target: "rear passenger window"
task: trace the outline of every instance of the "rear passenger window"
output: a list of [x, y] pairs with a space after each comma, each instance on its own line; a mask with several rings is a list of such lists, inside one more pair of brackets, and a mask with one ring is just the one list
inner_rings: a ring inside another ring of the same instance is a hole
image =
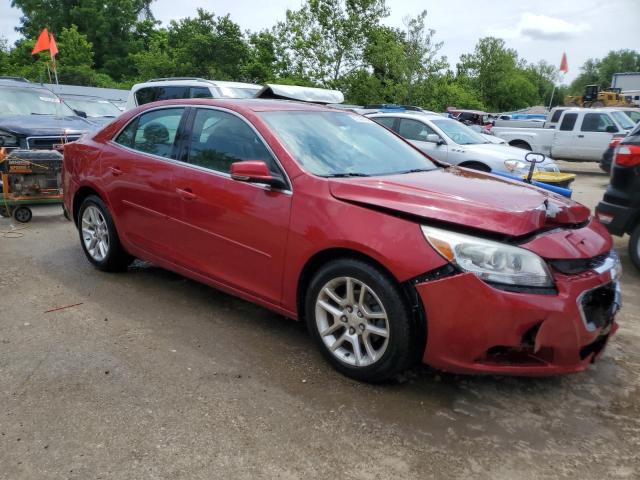
[[557, 123], [558, 122], [561, 115], [564, 110], [565, 109], [559, 109], [555, 111], [552, 116], [550, 122], [555, 123]]
[[572, 131], [575, 125], [577, 118], [577, 113], [568, 113], [566, 114], [565, 114], [562, 120], [559, 130], [564, 131]]
[[245, 160], [262, 160], [267, 164], [272, 172], [278, 173], [274, 160], [261, 140], [247, 123], [235, 115], [211, 109], [198, 109], [195, 116], [189, 144], [188, 162], [211, 170], [228, 173], [232, 163]]
[[607, 114], [599, 113], [586, 113], [584, 116], [581, 128], [581, 131], [586, 132], [600, 132], [602, 133], [607, 132], [607, 128], [610, 127], [617, 129], [612, 119]]
[[156, 101], [175, 99], [189, 98], [189, 86], [167, 86], [165, 87], [159, 86], [157, 87], [146, 87], [141, 89], [136, 92], [136, 100], [138, 105], [141, 105]]
[[177, 132], [184, 108], [168, 108], [170, 109], [155, 110], [142, 114], [130, 123], [118, 136], [114, 142], [138, 151], [155, 155], [167, 158], [172, 158], [173, 149]]
[[190, 90], [190, 97], [193, 98], [212, 98], [212, 95], [210, 89], [206, 87], [191, 87]]

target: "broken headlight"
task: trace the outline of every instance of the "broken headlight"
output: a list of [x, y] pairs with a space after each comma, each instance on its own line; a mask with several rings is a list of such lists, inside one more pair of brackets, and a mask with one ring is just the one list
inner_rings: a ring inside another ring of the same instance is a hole
[[528, 250], [498, 242], [426, 226], [421, 226], [422, 231], [426, 239], [439, 254], [462, 270], [473, 273], [483, 280], [492, 283], [531, 287], [553, 287], [553, 281], [550, 271], [542, 258]]

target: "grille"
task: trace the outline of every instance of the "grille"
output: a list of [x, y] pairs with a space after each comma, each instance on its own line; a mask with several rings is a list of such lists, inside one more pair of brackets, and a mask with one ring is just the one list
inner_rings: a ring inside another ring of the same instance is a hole
[[607, 252], [598, 256], [587, 259], [556, 260], [549, 261], [553, 268], [559, 272], [568, 275], [573, 275], [578, 274], [601, 267], [609, 257], [610, 253]]
[[63, 137], [59, 136], [37, 137], [31, 137], [27, 138], [27, 143], [28, 149], [32, 150], [39, 149], [48, 150], [52, 150], [54, 145], [62, 144], [67, 143], [78, 140], [80, 137], [80, 135], [69, 135]]
[[578, 301], [582, 316], [586, 326], [589, 331], [593, 331], [598, 328], [606, 328], [610, 326], [619, 307], [620, 302], [617, 283], [613, 282], [606, 285], [585, 292], [581, 294]]

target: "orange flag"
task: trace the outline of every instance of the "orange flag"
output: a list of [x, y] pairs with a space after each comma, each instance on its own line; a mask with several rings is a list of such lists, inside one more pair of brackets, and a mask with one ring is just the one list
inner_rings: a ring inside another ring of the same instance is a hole
[[567, 60], [566, 53], [563, 53], [563, 54], [559, 70], [560, 72], [567, 73], [569, 69], [568, 68], [568, 64]]
[[[50, 49], [50, 36], [46, 27], [40, 34], [34, 47], [32, 51], [32, 55], [33, 55], [42, 51]], [[56, 51], [57, 53], [57, 46]]]
[[50, 53], [52, 58], [56, 56], [58, 52], [57, 44], [56, 43], [53, 34], [50, 34], [50, 43], [49, 47]]

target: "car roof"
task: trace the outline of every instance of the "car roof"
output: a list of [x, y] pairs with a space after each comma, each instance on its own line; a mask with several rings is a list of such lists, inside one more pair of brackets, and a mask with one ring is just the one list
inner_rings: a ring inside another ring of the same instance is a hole
[[244, 88], [259, 89], [263, 86], [255, 84], [239, 82], [225, 81], [211, 80], [199, 78], [186, 78], [182, 77], [180, 78], [165, 78], [153, 79], [134, 85], [132, 89], [137, 89], [152, 86], [165, 86], [169, 85], [182, 86], [200, 85], [205, 86], [214, 86], [236, 88]]
[[151, 108], [157, 108], [163, 106], [179, 105], [208, 106], [214, 106], [228, 108], [240, 112], [292, 111], [323, 111], [349, 114], [351, 113], [317, 104], [288, 100], [264, 99], [241, 99], [219, 98], [212, 99], [206, 98], [196, 98], [192, 99], [178, 99], [147, 103], [140, 107], [141, 112]]

